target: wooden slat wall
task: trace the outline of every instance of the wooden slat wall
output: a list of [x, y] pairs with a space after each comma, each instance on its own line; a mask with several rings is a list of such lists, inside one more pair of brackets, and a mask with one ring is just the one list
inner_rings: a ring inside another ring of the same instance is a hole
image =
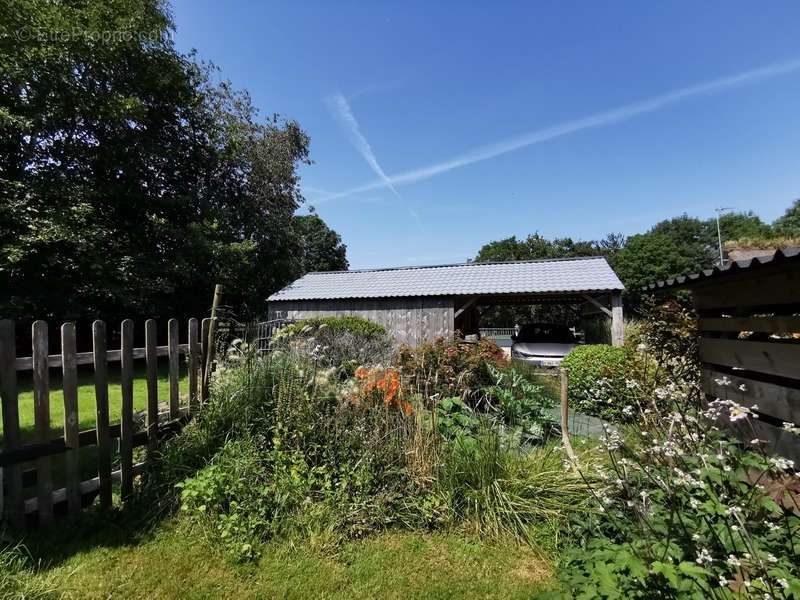
[[403, 298], [360, 299], [308, 301], [282, 301], [269, 303], [269, 319], [284, 318], [294, 320], [317, 317], [355, 315], [383, 325], [398, 344], [415, 345], [441, 337], [453, 336], [453, 320], [454, 310], [453, 299], [449, 297], [409, 297]]
[[703, 387], [707, 397], [731, 400], [749, 407], [755, 406], [760, 418], [728, 425], [736, 434], [747, 442], [755, 437], [767, 441], [772, 451], [792, 459], [800, 464], [800, 437], [783, 430], [782, 422], [800, 423], [800, 264], [789, 263], [751, 271], [744, 270], [715, 282], [711, 281], [692, 289], [695, 306], [701, 314], [699, 325], [701, 331], [700, 356], [703, 363]]
[[[3, 444], [0, 452], [0, 513], [13, 528], [22, 529], [26, 524], [25, 513], [34, 513], [38, 526], [46, 526], [54, 519], [56, 503], [65, 503], [70, 515], [80, 511], [86, 499], [99, 495], [101, 507], [111, 507], [114, 480], [119, 481], [122, 501], [132, 496], [134, 475], [141, 466], [133, 463], [133, 448], [145, 444], [154, 450], [160, 440], [177, 432], [190, 416], [190, 410], [198, 407], [198, 394], [203, 372], [198, 322], [195, 318], [188, 321], [186, 344], [180, 344], [178, 322], [172, 318], [168, 324], [168, 346], [157, 346], [155, 320], [145, 322], [145, 348], [134, 348], [134, 321], [126, 320], [121, 323], [120, 349], [108, 350], [108, 331], [105, 322], [95, 321], [92, 326], [93, 352], [77, 353], [76, 348], [76, 328], [74, 323], [64, 323], [60, 330], [60, 354], [49, 354], [48, 324], [42, 320], [34, 322], [31, 331], [33, 352], [31, 357], [16, 358], [16, 333], [13, 321], [0, 320], [0, 401], [3, 419]], [[78, 397], [78, 365], [93, 363], [96, 410], [96, 428], [80, 432]], [[33, 441], [22, 442], [20, 423], [16, 371], [29, 370], [33, 371], [34, 421]], [[147, 358], [147, 428], [137, 432], [133, 402], [134, 358]], [[53, 439], [50, 415], [50, 368], [61, 368], [64, 409], [63, 437]], [[169, 356], [170, 420], [159, 423], [157, 360], [159, 356]], [[121, 389], [120, 424], [109, 423], [108, 362], [121, 362]], [[182, 356], [186, 356], [189, 364], [189, 409], [181, 408], [178, 392], [178, 367]], [[80, 458], [90, 445], [96, 450], [97, 477], [81, 482]], [[55, 479], [64, 481], [64, 488], [53, 490], [53, 469], [56, 464], [60, 470]], [[116, 446], [113, 440], [119, 440], [119, 470], [113, 473], [112, 466]], [[36, 486], [35, 497], [26, 498], [25, 486]], [[34, 463], [35, 469], [23, 471], [24, 466]], [[64, 454], [64, 461], [52, 462], [55, 457]]]

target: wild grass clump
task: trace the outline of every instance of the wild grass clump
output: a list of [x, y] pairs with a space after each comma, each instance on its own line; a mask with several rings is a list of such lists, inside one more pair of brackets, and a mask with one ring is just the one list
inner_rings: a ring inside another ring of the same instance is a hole
[[44, 579], [35, 576], [37, 568], [25, 547], [19, 544], [0, 546], [0, 598], [12, 600], [16, 599], [23, 600], [46, 600], [58, 598], [56, 594]]
[[483, 536], [500, 540], [514, 539], [532, 543], [543, 529], [555, 536], [565, 527], [570, 514], [591, 512], [591, 499], [587, 494], [583, 480], [575, 473], [564, 468], [563, 455], [552, 446], [539, 448], [526, 452], [504, 440], [495, 429], [484, 426], [474, 438], [459, 438], [446, 450], [438, 485], [455, 522], [459, 522]]

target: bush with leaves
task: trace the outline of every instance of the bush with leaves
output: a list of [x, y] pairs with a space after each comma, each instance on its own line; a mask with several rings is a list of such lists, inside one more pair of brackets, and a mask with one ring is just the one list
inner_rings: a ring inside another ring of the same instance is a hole
[[619, 420], [626, 417], [623, 411], [628, 402], [628, 381], [632, 376], [635, 353], [629, 348], [604, 345], [581, 345], [573, 349], [562, 362], [562, 367], [569, 370], [569, 395], [575, 409], [582, 413], [596, 416], [609, 420]]
[[335, 367], [342, 376], [352, 375], [358, 366], [386, 365], [390, 361], [393, 351], [393, 344], [383, 325], [355, 316], [310, 318], [286, 326], [278, 331], [272, 341], [272, 349], [286, 349], [322, 367]]

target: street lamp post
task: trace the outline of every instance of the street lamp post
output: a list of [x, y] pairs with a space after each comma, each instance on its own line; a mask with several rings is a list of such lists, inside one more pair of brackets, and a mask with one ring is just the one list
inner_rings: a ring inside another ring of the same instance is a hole
[[724, 267], [723, 245], [722, 243], [720, 223], [720, 216], [722, 212], [732, 210], [734, 209], [731, 207], [720, 207], [715, 209], [716, 217], [716, 222], [718, 237], [719, 262], [719, 266]]

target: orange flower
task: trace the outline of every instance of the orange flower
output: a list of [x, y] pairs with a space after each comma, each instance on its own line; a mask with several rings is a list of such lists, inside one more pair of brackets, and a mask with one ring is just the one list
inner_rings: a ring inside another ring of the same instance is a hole
[[365, 379], [369, 376], [370, 372], [366, 367], [361, 366], [356, 369], [356, 370], [354, 374], [357, 379]]

